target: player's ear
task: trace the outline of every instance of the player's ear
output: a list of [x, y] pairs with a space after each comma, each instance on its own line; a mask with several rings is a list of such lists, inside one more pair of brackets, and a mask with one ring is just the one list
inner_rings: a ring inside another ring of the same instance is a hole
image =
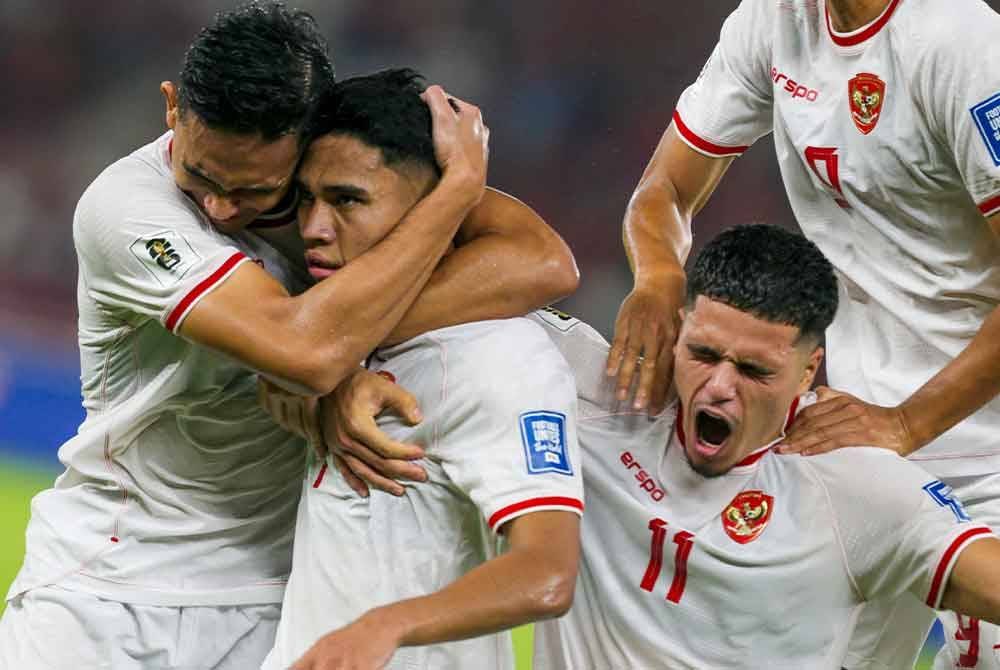
[[810, 354], [799, 385], [798, 392], [799, 396], [811, 388], [822, 363], [825, 352], [823, 346], [816, 346]]
[[165, 118], [167, 127], [172, 130], [175, 128], [179, 114], [177, 88], [173, 82], [169, 81], [163, 81], [160, 86], [160, 90], [164, 97], [166, 105], [166, 116]]

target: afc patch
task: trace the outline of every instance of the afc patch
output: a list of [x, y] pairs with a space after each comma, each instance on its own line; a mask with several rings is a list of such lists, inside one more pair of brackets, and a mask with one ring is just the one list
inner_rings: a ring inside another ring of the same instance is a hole
[[771, 517], [774, 501], [773, 497], [759, 490], [749, 490], [737, 494], [721, 515], [723, 527], [728, 536], [738, 543], [745, 544], [757, 539], [766, 527]]
[[572, 468], [567, 450], [565, 427], [565, 414], [548, 411], [535, 411], [521, 414], [519, 418], [521, 435], [526, 457], [528, 471], [531, 475], [550, 472], [567, 475], [573, 475]]
[[995, 166], [1000, 166], [1000, 93], [999, 93], [971, 108], [970, 111], [984, 141], [987, 149]]
[[958, 499], [954, 497], [952, 489], [940, 480], [935, 480], [922, 487], [925, 492], [940, 506], [949, 508], [956, 518], [957, 522], [967, 522], [971, 520], [961, 503]]
[[171, 230], [163, 230], [137, 239], [128, 247], [132, 254], [137, 258], [144, 269], [163, 287], [175, 285], [201, 257], [183, 235]]

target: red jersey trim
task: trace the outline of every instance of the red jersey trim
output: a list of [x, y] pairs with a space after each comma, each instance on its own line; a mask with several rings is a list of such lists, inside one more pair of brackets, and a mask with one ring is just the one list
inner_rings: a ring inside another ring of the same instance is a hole
[[857, 45], [869, 39], [879, 32], [887, 23], [901, 0], [891, 0], [890, 3], [879, 17], [865, 29], [860, 32], [848, 35], [838, 34], [834, 32], [828, 6], [825, 9], [826, 21], [829, 35], [834, 43], [839, 46], [845, 47]]
[[997, 195], [977, 205], [978, 208], [984, 216], [989, 217], [996, 213], [1000, 212], [1000, 195]]
[[530, 509], [535, 508], [563, 509], [577, 512], [582, 514], [584, 507], [582, 500], [574, 498], [558, 496], [549, 496], [529, 499], [504, 507], [489, 517], [488, 524], [490, 529], [494, 530], [513, 517], [521, 514]]
[[950, 573], [957, 556], [964, 547], [973, 540], [985, 536], [991, 535], [990, 529], [986, 527], [976, 527], [966, 531], [953, 540], [942, 556], [936, 569], [926, 601], [927, 605], [935, 609], [939, 607], [943, 591], [942, 587], [946, 578]]
[[165, 324], [169, 331], [174, 332], [187, 313], [197, 300], [221, 282], [236, 265], [247, 258], [242, 252], [237, 252], [232, 255], [217, 269], [208, 277], [194, 287], [191, 291], [186, 294], [170, 313], [167, 318]]
[[715, 157], [738, 156], [745, 152], [750, 146], [729, 146], [716, 144], [705, 139], [697, 135], [685, 124], [680, 116], [678, 111], [674, 110], [673, 119], [675, 126], [682, 138], [694, 147], [703, 152]]

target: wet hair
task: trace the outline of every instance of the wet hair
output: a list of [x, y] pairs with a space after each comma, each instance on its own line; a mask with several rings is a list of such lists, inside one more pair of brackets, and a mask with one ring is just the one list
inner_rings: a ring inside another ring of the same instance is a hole
[[328, 46], [313, 17], [305, 11], [288, 9], [283, 3], [269, 0], [254, 0], [229, 11], [219, 13], [211, 25], [202, 29], [187, 51], [179, 80], [179, 109], [182, 115], [190, 110], [211, 129], [259, 135], [271, 142], [284, 135], [303, 131], [316, 104], [334, 83], [334, 70], [328, 55]]
[[687, 278], [687, 302], [690, 309], [698, 296], [704, 296], [771, 322], [795, 326], [800, 330], [799, 340], [808, 339], [818, 344], [834, 317], [838, 302], [837, 281], [831, 263], [814, 244], [803, 236], [773, 225], [749, 224], [728, 229], [709, 242], [698, 255]]
[[371, 147], [379, 149], [386, 167], [406, 162], [429, 167], [440, 177], [440, 169], [435, 158], [430, 110], [419, 96], [427, 86], [421, 74], [409, 68], [383, 70], [372, 74], [345, 79], [337, 83], [319, 105], [309, 130], [310, 137], [314, 138], [333, 133], [350, 135]]

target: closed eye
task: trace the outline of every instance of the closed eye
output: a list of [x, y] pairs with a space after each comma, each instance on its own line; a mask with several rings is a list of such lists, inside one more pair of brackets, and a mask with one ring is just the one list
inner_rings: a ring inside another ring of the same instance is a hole
[[692, 358], [700, 362], [707, 363], [717, 363], [722, 360], [721, 354], [717, 351], [708, 347], [696, 345], [689, 345], [688, 350]]

